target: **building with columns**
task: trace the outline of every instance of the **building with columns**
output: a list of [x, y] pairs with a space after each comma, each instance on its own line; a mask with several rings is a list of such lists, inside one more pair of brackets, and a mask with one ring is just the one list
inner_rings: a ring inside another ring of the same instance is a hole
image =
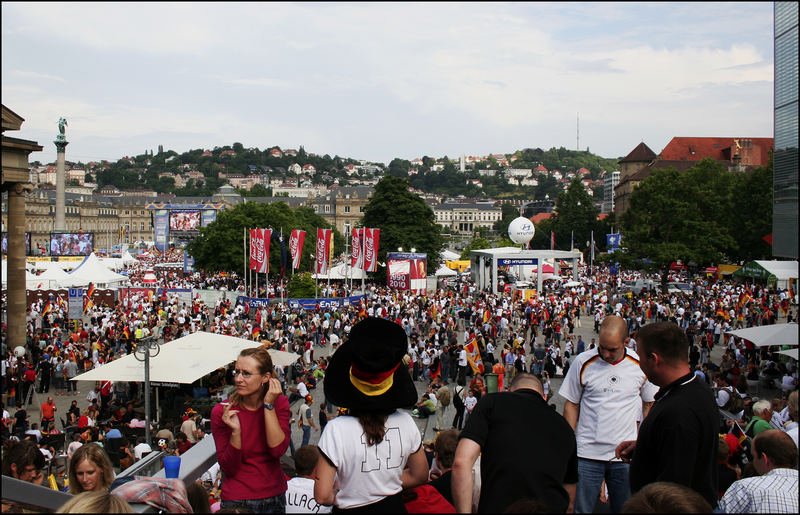
[[32, 185], [29, 181], [29, 155], [44, 148], [34, 141], [8, 137], [5, 131], [19, 131], [25, 119], [2, 104], [2, 192], [6, 197], [7, 213], [3, 221], [3, 229], [8, 232], [7, 297], [7, 339], [6, 344], [9, 349], [26, 345], [26, 326], [25, 231], [27, 225], [25, 207], [26, 194], [32, 190]]

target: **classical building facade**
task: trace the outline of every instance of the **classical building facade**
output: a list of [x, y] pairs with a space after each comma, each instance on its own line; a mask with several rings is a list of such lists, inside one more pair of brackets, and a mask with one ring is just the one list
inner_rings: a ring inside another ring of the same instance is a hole
[[437, 223], [447, 232], [451, 234], [466, 235], [472, 234], [479, 228], [490, 228], [498, 221], [502, 219], [502, 208], [494, 202], [457, 202], [447, 201], [437, 205], [431, 205]]
[[364, 209], [373, 195], [375, 190], [369, 186], [348, 186], [338, 188], [323, 195], [310, 199], [308, 205], [313, 208], [315, 212], [324, 218], [327, 222], [336, 227], [339, 232], [346, 237], [351, 233], [351, 229], [355, 227], [363, 216]]

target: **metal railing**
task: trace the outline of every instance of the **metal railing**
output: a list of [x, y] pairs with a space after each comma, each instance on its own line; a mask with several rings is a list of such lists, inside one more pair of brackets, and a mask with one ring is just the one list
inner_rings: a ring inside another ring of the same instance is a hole
[[[2, 476], [2, 498], [11, 501], [34, 507], [41, 511], [56, 511], [73, 496], [44, 486], [34, 484], [9, 477]], [[179, 476], [187, 485], [199, 479], [217, 461], [215, 444], [212, 437], [208, 435], [182, 455]], [[156, 477], [165, 478], [162, 462], [165, 452], [157, 451], [149, 454], [118, 474], [116, 478], [133, 476]], [[155, 509], [145, 504], [131, 504], [136, 513], [154, 513]]]

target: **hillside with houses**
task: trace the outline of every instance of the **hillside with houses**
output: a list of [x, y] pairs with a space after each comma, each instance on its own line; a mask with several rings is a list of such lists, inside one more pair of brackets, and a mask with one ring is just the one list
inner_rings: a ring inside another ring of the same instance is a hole
[[[388, 165], [338, 156], [320, 155], [307, 151], [301, 146], [296, 149], [273, 146], [262, 150], [235, 143], [231, 146], [192, 150], [180, 154], [159, 146], [158, 153], [151, 150], [134, 157], [124, 157], [116, 161], [67, 162], [66, 178], [68, 188], [74, 193], [141, 196], [205, 196], [213, 194], [221, 186], [229, 184], [244, 196], [318, 196], [338, 187], [351, 186], [373, 186], [385, 174], [409, 178], [412, 188], [419, 192], [473, 198], [541, 199], [557, 197], [574, 177], [579, 177], [588, 194], [601, 197], [604, 174], [616, 169], [617, 159], [602, 158], [587, 151], [529, 149], [519, 150], [509, 154], [463, 155], [457, 158], [425, 156], [411, 160], [394, 159]], [[31, 180], [41, 188], [51, 188], [55, 183], [55, 165], [34, 162], [31, 167]]]

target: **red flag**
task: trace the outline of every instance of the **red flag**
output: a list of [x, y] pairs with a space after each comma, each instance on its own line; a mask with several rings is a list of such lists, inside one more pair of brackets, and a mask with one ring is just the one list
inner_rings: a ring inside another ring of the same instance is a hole
[[364, 228], [352, 228], [352, 250], [351, 267], [364, 269], [363, 251], [362, 246], [364, 234]]
[[271, 237], [271, 229], [260, 229], [261, 243], [261, 249], [262, 253], [259, 265], [258, 272], [261, 273], [269, 273], [269, 249]]
[[364, 265], [364, 270], [368, 272], [372, 272], [376, 271], [377, 265], [380, 233], [380, 229], [374, 228], [366, 228], [364, 235], [364, 255], [363, 259]]
[[290, 238], [290, 248], [292, 260], [292, 268], [295, 269], [299, 268], [300, 262], [306, 231], [296, 229], [292, 231]]
[[332, 236], [332, 231], [329, 229], [324, 229], [318, 228], [317, 233], [316, 256], [316, 274], [327, 274], [329, 258], [328, 258]]
[[257, 248], [257, 241], [259, 241], [258, 229], [250, 229], [250, 252], [249, 269], [254, 270], [258, 270], [258, 264], [257, 257], [258, 253]]

